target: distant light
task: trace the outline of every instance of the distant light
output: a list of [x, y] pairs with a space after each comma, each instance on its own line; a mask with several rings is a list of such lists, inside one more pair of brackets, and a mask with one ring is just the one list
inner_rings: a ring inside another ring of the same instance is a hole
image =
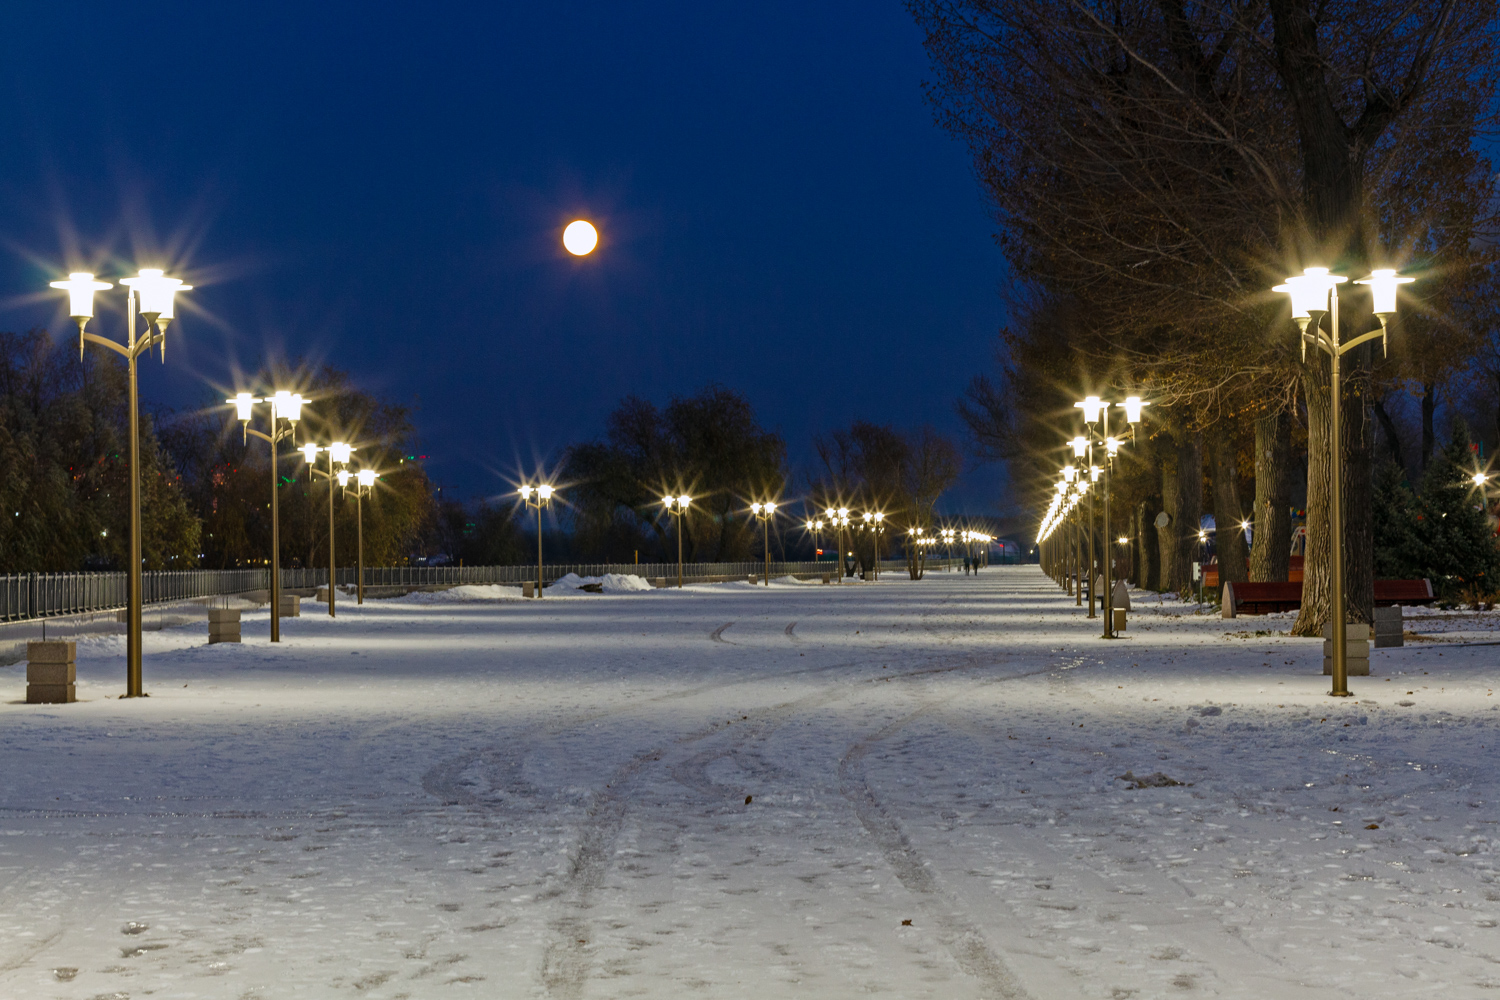
[[563, 242], [566, 249], [575, 256], [583, 256], [588, 254], [596, 248], [598, 240], [598, 235], [594, 226], [585, 220], [576, 220], [566, 227], [563, 234]]

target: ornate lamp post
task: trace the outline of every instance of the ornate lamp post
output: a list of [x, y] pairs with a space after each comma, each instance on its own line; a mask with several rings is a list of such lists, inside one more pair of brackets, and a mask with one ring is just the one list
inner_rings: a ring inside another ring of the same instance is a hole
[[[352, 456], [352, 451], [357, 449], [343, 442], [335, 441], [325, 448], [312, 443], [306, 444], [300, 449], [312, 475], [324, 478], [328, 483], [328, 527], [329, 549], [328, 604], [329, 617], [335, 617], [336, 568], [335, 551], [335, 527], [333, 497], [337, 473], [334, 468], [335, 464], [347, 466]], [[328, 455], [328, 468], [326, 472], [317, 469], [315, 463], [316, 456], [321, 451]]]
[[830, 525], [836, 529], [835, 533], [839, 547], [839, 572], [838, 576], [840, 585], [846, 570], [845, 558], [846, 530], [850, 522], [848, 507], [826, 508], [825, 516], [829, 521]]
[[[279, 570], [279, 490], [278, 443], [285, 439], [293, 438], [304, 401], [301, 395], [282, 390], [268, 397], [256, 398], [247, 392], [241, 392], [225, 402], [235, 405], [237, 418], [242, 424], [242, 432], [246, 440], [253, 435], [267, 442], [270, 448], [272, 544], [269, 596], [270, 600], [271, 642], [280, 642], [281, 592]], [[269, 432], [262, 432], [249, 426], [254, 414], [255, 404], [266, 403], [270, 408]]]
[[675, 516], [679, 555], [679, 589], [683, 588], [683, 551], [682, 516], [689, 508], [692, 498], [686, 495], [678, 496], [669, 496], [662, 497], [662, 502], [667, 512]]
[[[1331, 569], [1331, 626], [1332, 696], [1348, 697], [1346, 656], [1347, 646], [1346, 620], [1347, 612], [1343, 558], [1343, 466], [1341, 446], [1341, 358], [1345, 353], [1378, 336], [1387, 350], [1387, 322], [1396, 310], [1397, 287], [1414, 279], [1398, 276], [1394, 269], [1378, 269], [1356, 283], [1371, 286], [1374, 312], [1381, 328], [1341, 342], [1338, 286], [1348, 280], [1322, 267], [1306, 267], [1303, 275], [1290, 277], [1272, 290], [1290, 294], [1293, 318], [1299, 327], [1303, 361], [1309, 342], [1330, 356], [1330, 427], [1329, 432], [1330, 490], [1329, 509]], [[1322, 315], [1329, 314], [1329, 332], [1322, 330]]]
[[819, 561], [821, 545], [820, 542], [820, 534], [823, 527], [823, 522], [818, 519], [805, 521], [805, 530], [813, 534], [815, 561]]
[[538, 541], [538, 571], [536, 595], [539, 600], [543, 596], [543, 552], [542, 529], [542, 509], [549, 505], [555, 491], [553, 486], [544, 483], [538, 485], [522, 484], [518, 492], [526, 506], [536, 509]]
[[774, 515], [777, 505], [772, 502], [761, 503], [757, 502], [751, 504], [751, 512], [762, 521], [765, 550], [765, 569], [764, 573], [765, 585], [769, 588], [769, 521]]
[[[70, 316], [78, 326], [80, 355], [82, 361], [85, 340], [107, 348], [126, 358], [128, 373], [129, 495], [129, 551], [127, 609], [127, 670], [125, 698], [144, 695], [141, 668], [142, 572], [137, 358], [155, 344], [161, 344], [163, 363], [165, 332], [174, 317], [174, 293], [192, 289], [179, 279], [165, 277], [162, 269], [144, 268], [134, 277], [120, 280], [126, 288], [127, 337], [123, 344], [86, 331], [87, 322], [93, 317], [93, 294], [113, 287], [109, 282], [97, 281], [91, 272], [72, 272], [67, 280], [52, 282], [49, 286], [69, 292]], [[137, 332], [137, 304], [147, 329], [142, 333]]]
[[871, 532], [874, 551], [873, 565], [874, 569], [874, 580], [878, 583], [879, 575], [879, 566], [881, 554], [880, 536], [884, 530], [884, 512], [865, 512], [862, 516], [862, 528]]
[[364, 598], [365, 580], [363, 570], [362, 499], [369, 496], [378, 475], [371, 469], [361, 469], [355, 478], [356, 485], [352, 490], [347, 486], [352, 476], [348, 468], [339, 470], [337, 474], [338, 483], [346, 496], [352, 493], [356, 497], [357, 517], [357, 603], [362, 605]]
[[[1083, 411], [1091, 475], [1097, 480], [1099, 474], [1092, 465], [1096, 443], [1103, 447], [1103, 519], [1101, 537], [1103, 544], [1102, 588], [1101, 605], [1105, 620], [1102, 638], [1114, 638], [1112, 560], [1107, 542], [1110, 532], [1110, 476], [1121, 442], [1110, 435], [1109, 411], [1113, 407], [1124, 408], [1127, 422], [1132, 427], [1132, 441], [1141, 417], [1141, 409], [1148, 405], [1137, 396], [1127, 397], [1123, 403], [1111, 403], [1096, 396], [1089, 396], [1074, 405]], [[1093, 609], [1093, 586], [1092, 501], [1090, 507], [1090, 617]]]

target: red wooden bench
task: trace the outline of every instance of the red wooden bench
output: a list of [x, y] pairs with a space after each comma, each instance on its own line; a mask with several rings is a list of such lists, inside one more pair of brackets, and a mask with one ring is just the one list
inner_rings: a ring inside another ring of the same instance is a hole
[[[1302, 582], [1257, 582], [1225, 583], [1223, 593], [1223, 617], [1232, 618], [1242, 614], [1262, 614], [1300, 608], [1302, 597]], [[1435, 600], [1429, 579], [1409, 580], [1374, 580], [1374, 606], [1381, 607], [1400, 605], [1429, 604]]]
[[1302, 582], [1229, 582], [1224, 585], [1223, 596], [1223, 617], [1232, 618], [1242, 614], [1259, 614], [1298, 609], [1302, 600]]
[[1374, 580], [1374, 604], [1377, 608], [1399, 605], [1431, 604], [1435, 599], [1430, 581], [1426, 579], [1396, 580], [1378, 580]]

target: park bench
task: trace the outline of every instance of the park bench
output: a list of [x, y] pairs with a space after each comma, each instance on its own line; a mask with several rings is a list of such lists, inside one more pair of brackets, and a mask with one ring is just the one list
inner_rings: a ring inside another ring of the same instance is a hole
[[1300, 608], [1302, 597], [1302, 582], [1230, 582], [1225, 584], [1223, 590], [1223, 618], [1234, 618], [1241, 614], [1263, 614]]
[[[1255, 582], [1225, 583], [1223, 593], [1223, 618], [1234, 618], [1241, 614], [1262, 614], [1301, 608], [1302, 582], [1293, 582]], [[1374, 580], [1374, 606], [1381, 607], [1432, 603], [1434, 597], [1430, 581], [1425, 579], [1408, 580]]]
[[1426, 579], [1392, 580], [1384, 580], [1376, 579], [1374, 583], [1374, 606], [1379, 607], [1388, 607], [1398, 605], [1431, 604], [1435, 599], [1430, 581]]

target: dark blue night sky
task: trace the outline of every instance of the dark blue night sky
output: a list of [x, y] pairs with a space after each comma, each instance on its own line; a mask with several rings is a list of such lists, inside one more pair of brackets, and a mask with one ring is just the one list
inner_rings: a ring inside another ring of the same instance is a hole
[[[0, 325], [68, 329], [61, 298], [38, 294], [61, 270], [86, 265], [110, 279], [157, 262], [196, 285], [175, 328], [167, 365], [143, 368], [143, 397], [183, 409], [204, 404], [271, 353], [331, 363], [393, 399], [419, 402], [418, 422], [432, 477], [459, 495], [492, 494], [570, 441], [597, 434], [616, 399], [631, 391], [659, 402], [716, 381], [747, 393], [765, 422], [785, 434], [796, 462], [811, 462], [810, 436], [861, 418], [905, 426], [926, 421], [958, 435], [952, 402], [973, 372], [986, 369], [1002, 313], [1003, 265], [964, 149], [936, 128], [920, 91], [928, 71], [919, 33], [898, 1], [736, 4], [592, 2], [563, 3], [11, 3], [0, 16], [3, 154], [0, 158]], [[1001, 504], [998, 470], [974, 469], [946, 507], [988, 512]], [[562, 225], [583, 216], [600, 226], [602, 245], [589, 259], [573, 260], [560, 247]], [[96, 327], [118, 336], [120, 319], [101, 313]]]

